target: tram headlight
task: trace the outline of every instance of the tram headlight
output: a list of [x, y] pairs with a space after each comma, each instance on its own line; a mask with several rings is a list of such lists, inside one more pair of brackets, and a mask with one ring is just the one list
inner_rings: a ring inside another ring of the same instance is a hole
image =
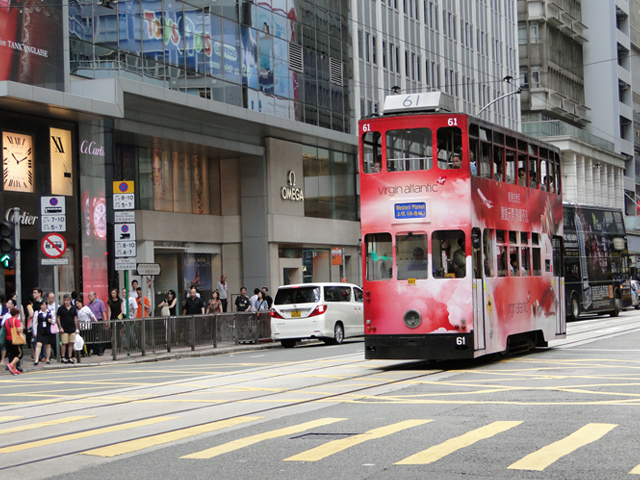
[[421, 323], [422, 319], [421, 314], [416, 310], [412, 309], [407, 311], [404, 315], [403, 319], [405, 324], [409, 328], [417, 328]]

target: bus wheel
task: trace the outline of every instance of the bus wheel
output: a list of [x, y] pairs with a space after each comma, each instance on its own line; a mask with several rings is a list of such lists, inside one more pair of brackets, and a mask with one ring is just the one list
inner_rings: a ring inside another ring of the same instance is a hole
[[579, 317], [580, 313], [580, 305], [576, 296], [574, 295], [572, 296], [571, 305], [571, 313], [570, 311], [571, 320], [577, 321]]
[[614, 317], [618, 317], [621, 309], [622, 309], [622, 301], [619, 295], [617, 294], [615, 295], [614, 304], [614, 309], [609, 316]]

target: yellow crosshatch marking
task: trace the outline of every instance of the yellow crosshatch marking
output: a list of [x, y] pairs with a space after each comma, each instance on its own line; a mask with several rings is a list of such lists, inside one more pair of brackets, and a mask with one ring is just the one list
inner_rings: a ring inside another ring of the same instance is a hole
[[35, 424], [19, 426], [0, 430], [0, 435], [25, 431], [56, 425], [73, 422], [86, 419], [95, 418], [95, 416], [73, 416], [59, 419], [36, 423]]

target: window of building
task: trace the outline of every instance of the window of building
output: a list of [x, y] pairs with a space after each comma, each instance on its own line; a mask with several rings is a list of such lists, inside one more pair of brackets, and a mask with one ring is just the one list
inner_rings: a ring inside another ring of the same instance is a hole
[[383, 39], [382, 44], [382, 66], [383, 68], [387, 68], [387, 46], [385, 41]]
[[530, 38], [530, 42], [533, 43], [539, 43], [540, 41], [539, 32], [539, 28], [538, 24], [531, 24], [529, 28]]
[[376, 36], [372, 36], [372, 63], [375, 65], [377, 65], [377, 52], [376, 48], [377, 40]]

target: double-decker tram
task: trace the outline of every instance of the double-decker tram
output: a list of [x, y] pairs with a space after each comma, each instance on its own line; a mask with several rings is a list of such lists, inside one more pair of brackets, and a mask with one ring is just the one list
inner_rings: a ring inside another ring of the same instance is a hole
[[387, 96], [383, 116], [362, 119], [359, 123], [361, 210], [365, 336], [366, 359], [420, 359], [437, 360], [472, 358], [492, 353], [545, 346], [550, 339], [565, 338], [566, 328], [562, 264], [563, 212], [559, 152], [554, 146], [466, 114], [452, 113], [453, 99], [439, 91], [425, 94]]

